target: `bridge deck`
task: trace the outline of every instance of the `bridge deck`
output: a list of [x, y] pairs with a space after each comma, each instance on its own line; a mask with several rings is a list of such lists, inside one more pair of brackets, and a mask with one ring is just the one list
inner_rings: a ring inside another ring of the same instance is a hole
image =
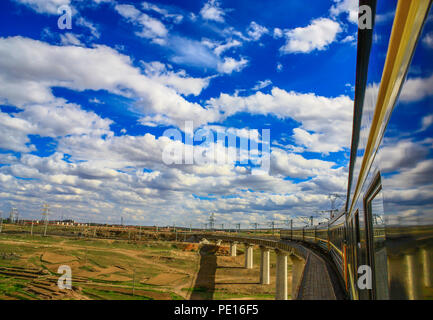
[[326, 263], [321, 257], [312, 252], [310, 252], [307, 259], [302, 278], [298, 293], [297, 300], [335, 300], [338, 298], [331, 280]]

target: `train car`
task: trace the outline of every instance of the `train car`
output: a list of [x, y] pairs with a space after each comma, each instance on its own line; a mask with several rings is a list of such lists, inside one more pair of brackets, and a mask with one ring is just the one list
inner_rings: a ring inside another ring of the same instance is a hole
[[[433, 202], [433, 185], [431, 179], [433, 171], [433, 58], [433, 15], [431, 11], [431, 0], [401, 1], [369, 1], [373, 10], [373, 28], [369, 30], [359, 30], [358, 41], [358, 55], [355, 97], [355, 107], [347, 199], [346, 204], [349, 271], [352, 276], [349, 293], [353, 299], [416, 299], [433, 298], [432, 280]], [[356, 283], [361, 265], [371, 271], [372, 285], [363, 286]], [[394, 19], [383, 19], [387, 15]]]
[[307, 226], [309, 227], [304, 227], [304, 240], [305, 242], [309, 242], [315, 244], [315, 226]]
[[316, 228], [316, 243], [319, 247], [327, 252], [329, 252], [331, 248], [329, 241], [329, 228], [328, 223], [320, 223]]
[[353, 299], [433, 299], [433, 123], [433, 25], [432, 0], [370, 1], [360, 0], [360, 16], [371, 11], [371, 28], [359, 28], [358, 33], [358, 43], [353, 128], [346, 204], [344, 209], [328, 223], [313, 227], [290, 230], [281, 234], [282, 238], [315, 243], [330, 254], [345, 281], [347, 293]]
[[[304, 229], [302, 228], [298, 228], [300, 229], [293, 229], [292, 232], [291, 236], [286, 238], [287, 239], [298, 241], [303, 241], [304, 239]], [[283, 237], [284, 239], [284, 236]]]
[[334, 216], [334, 218], [329, 221], [328, 227], [329, 241], [329, 253], [331, 257], [335, 263], [343, 278], [346, 279], [345, 266], [345, 232], [345, 222], [346, 218], [344, 210], [340, 210], [340, 212]]

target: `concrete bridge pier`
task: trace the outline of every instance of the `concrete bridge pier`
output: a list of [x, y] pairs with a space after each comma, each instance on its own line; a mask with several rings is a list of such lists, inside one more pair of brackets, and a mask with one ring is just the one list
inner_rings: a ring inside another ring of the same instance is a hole
[[260, 276], [260, 283], [263, 284], [270, 284], [270, 249], [262, 246], [260, 247], [261, 253]]
[[275, 299], [278, 300], [288, 300], [288, 284], [287, 275], [288, 277], [287, 268], [287, 259], [288, 253], [277, 249], [275, 251], [277, 256], [276, 271], [276, 290]]
[[293, 254], [290, 255], [290, 259], [292, 262], [292, 286], [291, 295], [292, 299], [296, 299], [297, 298], [298, 288], [300, 284], [302, 277], [303, 271], [305, 267], [305, 260], [304, 260]]
[[253, 245], [248, 243], [245, 243], [245, 268], [250, 269], [254, 268], [253, 267]]
[[237, 256], [237, 242], [230, 242], [230, 256], [235, 257]]

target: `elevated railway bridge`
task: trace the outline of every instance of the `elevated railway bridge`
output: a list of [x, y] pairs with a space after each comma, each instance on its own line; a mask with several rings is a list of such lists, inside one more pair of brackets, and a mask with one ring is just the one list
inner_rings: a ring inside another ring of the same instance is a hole
[[331, 261], [322, 253], [316, 248], [311, 247], [304, 243], [276, 238], [270, 238], [239, 236], [223, 235], [215, 233], [198, 233], [191, 235], [199, 241], [207, 240], [214, 241], [219, 244], [224, 242], [230, 244], [230, 256], [237, 256], [237, 246], [242, 244], [245, 248], [245, 269], [252, 269], [254, 264], [253, 257], [253, 249], [258, 247], [260, 251], [260, 284], [265, 285], [270, 285], [270, 254], [275, 253], [277, 258], [276, 263], [275, 300], [288, 300], [288, 258], [292, 263], [292, 276], [291, 295], [292, 299], [303, 300], [341, 300], [346, 298], [342, 285], [342, 280]]

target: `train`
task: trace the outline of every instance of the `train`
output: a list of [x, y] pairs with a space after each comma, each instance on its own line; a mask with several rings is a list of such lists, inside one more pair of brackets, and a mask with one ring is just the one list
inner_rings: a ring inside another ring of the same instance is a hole
[[350, 155], [347, 193], [341, 210], [328, 221], [317, 225], [281, 230], [280, 235], [282, 240], [306, 242], [327, 254], [337, 268], [348, 297], [355, 300], [422, 299], [433, 299], [433, 252], [433, 26], [432, 0], [361, 1], [359, 3], [359, 17], [371, 10], [371, 28], [358, 28], [357, 57], [353, 125]]

